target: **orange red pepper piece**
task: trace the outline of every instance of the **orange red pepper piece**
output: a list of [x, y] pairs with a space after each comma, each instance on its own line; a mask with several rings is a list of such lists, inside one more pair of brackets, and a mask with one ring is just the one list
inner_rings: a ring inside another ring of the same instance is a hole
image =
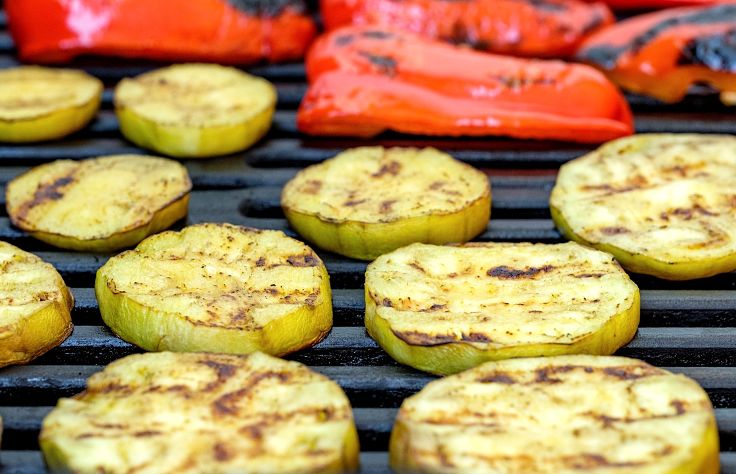
[[733, 102], [733, 94], [736, 90], [736, 4], [706, 7], [671, 9], [630, 18], [591, 37], [582, 47], [578, 54], [578, 58], [605, 71], [608, 76], [623, 87], [634, 92], [651, 96], [666, 102], [680, 101], [687, 93], [692, 84], [705, 83], [722, 92], [722, 100], [727, 103]]
[[306, 67], [311, 84], [298, 112], [297, 123], [300, 130], [312, 135], [338, 135], [370, 137], [387, 130], [413, 134], [456, 136], [508, 136], [522, 138], [549, 139], [596, 143], [631, 134], [633, 129], [631, 112], [620, 92], [604, 75], [590, 67], [556, 61], [522, 59], [481, 53], [399, 31], [372, 27], [346, 27], [332, 32], [318, 39], [307, 56]]
[[272, 62], [301, 59], [315, 34], [315, 27], [301, 0], [184, 0], [4, 0], [10, 29], [21, 58], [26, 61], [49, 63], [66, 62], [81, 54], [107, 55], [173, 61], [208, 61], [224, 63], [250, 64], [266, 60]]
[[704, 6], [731, 3], [736, 3], [736, 0], [587, 0], [592, 2], [602, 1], [614, 9], [621, 10], [648, 9], [654, 9], [671, 8], [689, 6]]
[[613, 23], [614, 18], [610, 10], [602, 3], [586, 3], [580, 0], [453, 0], [321, 0], [322, 19], [326, 29], [330, 30], [347, 25], [373, 25], [400, 29], [452, 43], [469, 45], [475, 49], [505, 54], [535, 57], [564, 57], [571, 56], [585, 37], [602, 27]]

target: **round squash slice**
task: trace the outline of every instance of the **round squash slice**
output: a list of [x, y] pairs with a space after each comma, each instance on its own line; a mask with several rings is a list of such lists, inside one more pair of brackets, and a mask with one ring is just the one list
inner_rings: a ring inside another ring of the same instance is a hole
[[331, 159], [303, 170], [285, 186], [281, 200], [284, 212], [291, 225], [299, 234], [320, 247], [352, 258], [372, 260], [378, 256], [414, 242], [441, 244], [452, 242], [466, 242], [485, 230], [489, 221], [491, 205], [491, 191], [488, 178], [481, 172], [435, 149], [363, 147], [346, 151]]
[[209, 157], [228, 154], [243, 150], [254, 144], [269, 130], [275, 109], [277, 95], [275, 87], [264, 79], [252, 76], [234, 68], [208, 64], [180, 64], [157, 70], [132, 78], [123, 79], [116, 88], [114, 100], [116, 112], [123, 135], [137, 145], [171, 156], [187, 158]]
[[610, 255], [572, 243], [555, 245], [531, 244], [470, 243], [458, 246], [438, 246], [414, 244], [378, 258], [368, 266], [365, 283], [365, 324], [368, 332], [388, 354], [401, 363], [435, 374], [452, 374], [490, 360], [568, 354], [611, 354], [634, 338], [639, 322], [639, 290]]
[[736, 269], [736, 137], [730, 136], [683, 134], [653, 134], [635, 136], [614, 141], [585, 156], [566, 164], [561, 168], [550, 202], [552, 216], [561, 232], [567, 238], [612, 253], [627, 270], [673, 280], [683, 280], [707, 277]]
[[128, 155], [117, 155], [79, 161], [61, 160], [36, 167], [12, 180], [6, 188], [6, 206], [13, 224], [38, 239], [58, 247], [84, 251], [107, 252], [135, 245], [147, 236], [167, 228], [187, 215], [189, 196], [192, 185], [186, 168], [172, 160], [148, 156]]
[[73, 329], [70, 312], [74, 304], [73, 296], [54, 267], [36, 256], [7, 243], [0, 241], [0, 367], [15, 364], [27, 363], [63, 342], [71, 333]]
[[35, 66], [24, 66], [0, 70], [0, 142], [14, 142], [19, 143], [49, 140], [61, 138], [81, 129], [93, 119], [99, 107], [104, 86], [101, 81], [81, 71], [65, 69], [54, 69]]
[[169, 231], [147, 238], [135, 249], [111, 258], [97, 273], [95, 288], [102, 319], [121, 338], [149, 351], [170, 350], [180, 352], [199, 351], [244, 354], [261, 351], [274, 355], [282, 355], [314, 345], [326, 336], [332, 326], [332, 307], [329, 277], [322, 261], [308, 246], [277, 231], [259, 230], [224, 224], [202, 224], [189, 227], [180, 232]]
[[471, 370], [430, 383], [419, 393], [405, 400], [397, 416], [390, 440], [390, 463], [397, 473], [432, 473], [617, 474], [715, 474], [719, 472], [719, 451], [718, 432], [712, 407], [707, 395], [696, 382], [682, 375], [676, 375], [634, 359], [583, 355], [489, 362]]
[[88, 380], [86, 390], [73, 398], [63, 398], [44, 420], [40, 437], [40, 446], [51, 472], [126, 474], [261, 473], [337, 473], [353, 471], [357, 468], [359, 450], [357, 433], [348, 399], [336, 383], [298, 363], [285, 361], [260, 353], [245, 357], [219, 354], [161, 352], [128, 356], [111, 364]]

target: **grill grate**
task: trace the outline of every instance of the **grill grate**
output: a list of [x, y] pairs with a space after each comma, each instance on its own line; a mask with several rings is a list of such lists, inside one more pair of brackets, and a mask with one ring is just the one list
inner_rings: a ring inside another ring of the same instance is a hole
[[[27, 366], [8, 368], [0, 371], [0, 414], [6, 422], [0, 457], [0, 473], [27, 473], [44, 471], [36, 440], [42, 419], [59, 397], [81, 392], [86, 378], [114, 359], [136, 352], [136, 348], [114, 337], [101, 323], [92, 288], [95, 271], [108, 257], [58, 251], [12, 228], [0, 201], [0, 238], [36, 253], [57, 267], [76, 296], [75, 332], [63, 345]], [[724, 472], [736, 472], [736, 273], [694, 282], [665, 282], [645, 276], [633, 276], [642, 291], [642, 324], [637, 340], [620, 352], [694, 377], [705, 387], [717, 408]], [[187, 223], [217, 221], [290, 231], [279, 207], [280, 188], [301, 167], [323, 160], [344, 148], [369, 142], [345, 139], [317, 139], [298, 136], [294, 123], [295, 109], [305, 88], [302, 64], [256, 67], [250, 71], [276, 82], [280, 98], [274, 128], [257, 148], [237, 156], [212, 160], [186, 162], [195, 186]], [[335, 328], [327, 339], [314, 348], [292, 356], [334, 379], [345, 389], [352, 402], [361, 439], [363, 472], [388, 472], [386, 450], [393, 419], [402, 399], [423, 387], [432, 377], [397, 365], [366, 335], [362, 326], [363, 299], [362, 292], [364, 264], [319, 251], [329, 270], [334, 291]], [[502, 139], [466, 139], [414, 138], [389, 133], [371, 144], [432, 146], [452, 151], [455, 156], [484, 170], [492, 176], [494, 199], [491, 225], [479, 240], [554, 242], [562, 241], [550, 220], [547, 201], [558, 165], [590, 149], [586, 146], [543, 142], [521, 142]], [[88, 128], [64, 141], [26, 146], [0, 145], [0, 186], [31, 166], [56, 159], [143, 152], [120, 138], [111, 105], [111, 85], [124, 76], [137, 74], [159, 65], [125, 61], [106, 61], [87, 59], [74, 64], [102, 78], [108, 84], [99, 118]], [[632, 97], [639, 132], [689, 132], [736, 133], [734, 115], [710, 96], [696, 96], [677, 106], [663, 106], [645, 98]], [[5, 31], [6, 19], [0, 10], [0, 68], [17, 64], [10, 38]]]

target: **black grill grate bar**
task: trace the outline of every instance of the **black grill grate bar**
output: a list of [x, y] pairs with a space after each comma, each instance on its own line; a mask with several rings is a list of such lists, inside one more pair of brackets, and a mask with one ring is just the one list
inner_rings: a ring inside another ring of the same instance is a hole
[[[313, 366], [312, 368], [336, 381], [346, 392], [354, 407], [367, 407], [396, 408], [404, 398], [413, 394], [420, 390], [435, 377], [417, 372], [401, 366], [370, 367], [366, 366]], [[73, 365], [51, 366], [34, 365], [23, 367], [15, 367], [7, 370], [0, 374], [0, 403], [7, 406], [36, 406], [53, 405], [59, 397], [73, 395], [80, 392], [85, 388], [86, 378], [104, 368], [102, 366], [86, 365]], [[736, 369], [729, 367], [674, 367], [667, 370], [686, 375], [698, 381], [708, 392], [715, 406], [721, 408], [736, 408]]]
[[[8, 408], [2, 407], [0, 411], [4, 424], [4, 429], [7, 436], [3, 441], [3, 447], [9, 449], [16, 449], [29, 446], [33, 449], [38, 449], [37, 445], [31, 444], [37, 439], [41, 426], [42, 419], [50, 412], [52, 407], [16, 407]], [[390, 432], [398, 410], [394, 408], [354, 408], [353, 412], [356, 425], [359, 431], [361, 448], [365, 450], [387, 450]], [[736, 409], [716, 409], [716, 417], [719, 428], [722, 451], [736, 451]]]
[[[663, 290], [644, 290], [641, 295], [642, 327], [736, 327], [736, 314], [732, 311], [736, 304], [736, 295], [733, 291], [713, 290], [685, 290], [681, 291]], [[362, 326], [364, 312], [363, 289], [333, 289], [334, 326]], [[93, 288], [76, 288], [73, 291], [76, 302], [73, 316], [75, 325], [100, 325], [101, 321]]]

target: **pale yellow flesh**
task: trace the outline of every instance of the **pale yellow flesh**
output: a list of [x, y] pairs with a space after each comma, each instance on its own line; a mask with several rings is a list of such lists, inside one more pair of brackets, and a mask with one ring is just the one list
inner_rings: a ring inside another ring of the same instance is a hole
[[65, 69], [54, 69], [35, 66], [24, 66], [0, 70], [0, 142], [13, 142], [17, 143], [41, 141], [61, 138], [84, 127], [95, 116], [100, 104], [103, 86], [101, 81], [81, 71]]
[[209, 64], [181, 64], [149, 72], [134, 78], [123, 79], [115, 89], [115, 108], [123, 135], [137, 145], [172, 156], [186, 158], [198, 158], [225, 155], [246, 149], [259, 140], [270, 128], [277, 98], [275, 87], [267, 81], [232, 68]]
[[172, 160], [156, 157], [132, 155], [116, 155], [79, 161], [61, 160], [36, 167], [12, 180], [6, 188], [6, 204], [9, 216], [14, 225], [43, 241], [59, 247], [85, 251], [107, 252], [135, 245], [149, 235], [165, 229], [186, 216], [192, 184], [185, 167]]
[[73, 296], [56, 270], [38, 257], [5, 242], [0, 242], [0, 367], [15, 364], [27, 363], [60, 344], [72, 331], [72, 324], [70, 312], [73, 306]]
[[199, 351], [244, 354], [260, 351], [275, 355], [284, 355], [313, 345], [325, 337], [332, 327], [332, 308], [329, 278], [323, 263], [310, 248], [278, 231], [250, 229], [226, 224], [201, 224], [185, 228], [182, 232], [166, 232], [147, 238], [135, 249], [111, 258], [97, 273], [95, 289], [103, 321], [120, 337], [149, 351], [169, 350], [181, 352]]
[[348, 399], [336, 383], [298, 363], [285, 361], [259, 353], [244, 357], [216, 354], [163, 352], [130, 356], [114, 362], [88, 380], [86, 390], [72, 399], [61, 399], [55, 409], [44, 420], [40, 438], [41, 449], [52, 472], [124, 474], [207, 473], [336, 473], [353, 471], [357, 468], [359, 451], [357, 433]]
[[488, 178], [481, 172], [435, 149], [362, 147], [346, 151], [331, 159], [303, 170], [285, 186], [281, 199], [284, 212], [291, 225], [299, 234], [320, 247], [352, 258], [372, 260], [381, 255], [415, 242], [439, 244], [468, 241], [486, 229], [490, 217], [491, 193]]
[[390, 462], [396, 472], [526, 474], [569, 474], [582, 472], [596, 474], [715, 474], [719, 472], [719, 452], [718, 433], [712, 407], [707, 395], [695, 381], [628, 358], [578, 355], [490, 362], [471, 370], [430, 383], [420, 392], [404, 401], [393, 429], [390, 445]]
[[570, 239], [610, 252], [629, 270], [672, 280], [683, 280], [707, 277], [720, 273], [736, 270], [736, 137], [723, 135], [653, 134], [635, 136], [614, 141], [587, 155], [562, 166], [550, 202], [552, 216], [561, 232]]
[[380, 257], [368, 266], [365, 283], [366, 309], [365, 324], [369, 334], [398, 362], [438, 375], [455, 373], [487, 361], [511, 358], [583, 353], [609, 355], [633, 339], [639, 323], [639, 290], [610, 255], [572, 243], [555, 245], [473, 243], [457, 246], [438, 246], [415, 244]]

